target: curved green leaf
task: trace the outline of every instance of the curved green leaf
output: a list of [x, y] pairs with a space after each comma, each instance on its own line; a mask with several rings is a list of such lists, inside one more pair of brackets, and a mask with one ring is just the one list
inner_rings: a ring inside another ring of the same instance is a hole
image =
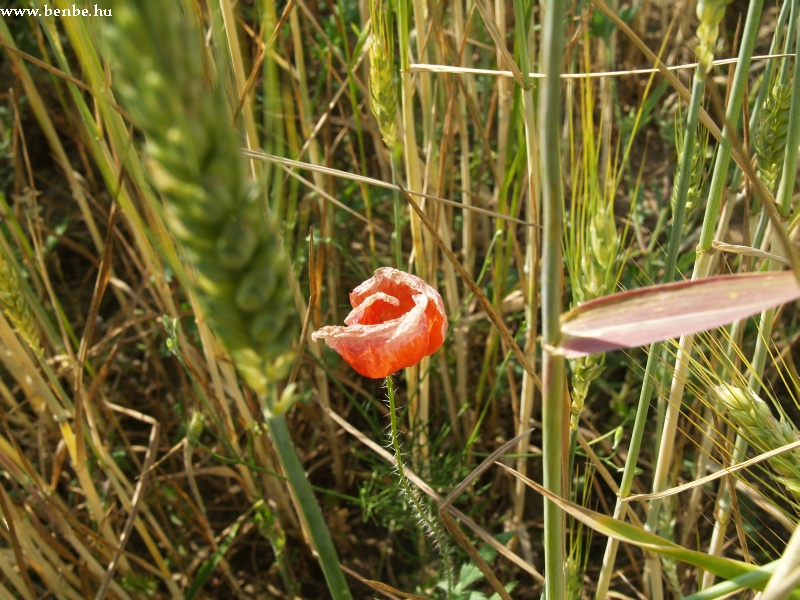
[[[633, 525], [593, 511], [572, 503], [550, 492], [535, 482], [509, 467], [498, 462], [498, 464], [519, 478], [532, 488], [557, 505], [572, 517], [599, 533], [639, 547], [657, 554], [673, 558], [702, 568], [713, 573], [719, 577], [728, 580], [737, 578], [757, 570], [756, 565], [717, 556], [710, 556], [704, 553], [687, 549], [675, 543]], [[755, 577], [747, 582], [753, 589], [762, 590], [766, 584], [766, 578]]]

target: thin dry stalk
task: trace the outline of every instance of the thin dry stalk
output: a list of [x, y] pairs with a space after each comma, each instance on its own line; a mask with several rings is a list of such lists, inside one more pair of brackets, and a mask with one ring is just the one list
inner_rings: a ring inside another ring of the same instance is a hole
[[[316, 140], [311, 138], [311, 106], [307, 84], [303, 35], [297, 11], [292, 11], [289, 20], [293, 46], [295, 54], [295, 65], [298, 70], [300, 100], [298, 107], [302, 132], [307, 141], [310, 162], [315, 165], [320, 165], [324, 162], [321, 157], [319, 145]], [[326, 439], [333, 458], [334, 473], [339, 489], [344, 489], [344, 469], [342, 461], [343, 453], [331, 421], [325, 417], [324, 422]], [[318, 260], [327, 268], [327, 291], [331, 298], [338, 298], [337, 263], [331, 246], [319, 249], [321, 255]], [[330, 406], [330, 395], [326, 373], [317, 365], [314, 370], [314, 376], [318, 392], [323, 405]], [[331, 237], [333, 233], [334, 216], [327, 203], [322, 203], [320, 209], [323, 216], [322, 223], [322, 232], [325, 237]], [[297, 284], [293, 281], [293, 297], [299, 314], [305, 314], [305, 302]], [[309, 341], [308, 348], [317, 359], [321, 358], [322, 350], [319, 342]], [[326, 180], [315, 170], [313, 176], [314, 184], [321, 189], [327, 190]], [[330, 308], [333, 322], [339, 322], [337, 303], [332, 303]], [[320, 309], [318, 304], [317, 313]]]

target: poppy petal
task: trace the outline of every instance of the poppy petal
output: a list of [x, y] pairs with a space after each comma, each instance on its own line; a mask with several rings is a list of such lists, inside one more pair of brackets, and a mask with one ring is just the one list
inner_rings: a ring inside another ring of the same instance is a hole
[[405, 312], [411, 309], [414, 304], [413, 294], [424, 294], [432, 304], [426, 311], [426, 317], [429, 323], [430, 341], [427, 355], [432, 354], [440, 348], [444, 341], [448, 327], [448, 323], [441, 295], [421, 278], [390, 267], [384, 267], [376, 270], [373, 277], [356, 287], [350, 294], [351, 306], [358, 307], [368, 297], [378, 292], [382, 292], [399, 300], [401, 310]]
[[346, 327], [336, 326], [324, 327], [311, 335], [314, 340], [322, 339], [359, 373], [369, 378], [383, 378], [401, 369], [415, 365], [442, 346], [448, 326], [443, 303], [439, 293], [418, 277], [390, 268], [381, 268], [376, 271], [374, 276], [357, 287], [350, 294], [351, 304], [354, 308], [345, 319]]
[[380, 324], [400, 317], [406, 312], [398, 299], [382, 292], [378, 292], [365, 299], [362, 303], [352, 310], [350, 314], [344, 320], [346, 325], [371, 325]]

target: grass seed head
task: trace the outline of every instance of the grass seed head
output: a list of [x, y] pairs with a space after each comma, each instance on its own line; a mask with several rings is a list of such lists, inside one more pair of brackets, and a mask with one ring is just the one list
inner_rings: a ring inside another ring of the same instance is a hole
[[573, 431], [577, 430], [579, 418], [584, 406], [591, 383], [596, 379], [600, 377], [605, 369], [606, 361], [606, 355], [603, 353], [580, 357], [570, 361], [570, 366], [572, 377], [572, 400], [570, 410], [570, 426]]
[[781, 83], [777, 77], [768, 94], [758, 118], [754, 133], [754, 145], [757, 158], [756, 166], [759, 177], [772, 194], [776, 193], [783, 165], [783, 159], [787, 140], [792, 88], [790, 82]]
[[0, 252], [0, 308], [17, 331], [19, 335], [32, 350], [38, 354], [42, 353], [41, 343], [29, 302], [25, 298], [21, 283], [14, 266], [8, 262]]
[[[581, 175], [587, 179], [577, 188], [582, 191], [574, 200], [571, 209], [574, 215], [570, 228], [575, 234], [567, 236], [566, 255], [572, 283], [573, 304], [576, 305], [614, 292], [618, 281], [621, 238], [616, 224], [612, 191], [603, 185], [599, 173], [595, 170], [588, 170]], [[572, 391], [572, 402], [570, 412], [570, 425], [573, 430], [577, 429], [578, 423], [591, 383], [601, 375], [605, 368], [605, 356], [601, 354], [570, 360]], [[612, 179], [613, 175], [607, 170], [606, 179]]]
[[370, 106], [379, 128], [383, 140], [389, 150], [393, 152], [397, 142], [397, 94], [394, 73], [394, 62], [393, 39], [382, 0], [370, 0], [371, 27], [372, 27], [369, 49], [370, 69]]
[[698, 0], [696, 7], [696, 13], [700, 23], [697, 30], [699, 43], [696, 49], [696, 56], [699, 63], [699, 71], [704, 74], [710, 72], [714, 58], [714, 53], [719, 37], [719, 25], [724, 17], [726, 0]]
[[[727, 386], [717, 386], [715, 389], [719, 404], [737, 430], [746, 436], [748, 442], [759, 452], [767, 452], [800, 440], [800, 436], [791, 422], [784, 418], [776, 419], [765, 401], [749, 390]], [[796, 496], [800, 498], [800, 456], [796, 450], [773, 457], [769, 463], [779, 476], [779, 480]]]
[[[590, 226], [586, 228], [586, 241], [578, 250], [580, 271], [573, 281], [574, 288], [573, 293], [579, 304], [614, 292], [616, 284], [615, 265], [618, 259], [620, 240], [613, 213], [597, 201], [592, 207], [595, 211], [593, 216], [588, 219]], [[572, 390], [572, 402], [570, 412], [570, 425], [573, 430], [577, 429], [579, 420], [591, 383], [603, 374], [605, 367], [605, 354], [597, 354], [570, 360]]]
[[[706, 178], [705, 167], [706, 154], [708, 147], [708, 131], [703, 127], [698, 129], [694, 141], [691, 166], [685, 209], [685, 215], [690, 215], [699, 206], [702, 199], [703, 186]], [[684, 142], [684, 134], [676, 118], [675, 127], [675, 141], [678, 152], [677, 163], [681, 164]], [[676, 209], [677, 195], [683, 174], [679, 168], [673, 186], [670, 201], [672, 210], [674, 215]], [[688, 219], [685, 224], [688, 228]]]
[[593, 256], [599, 267], [599, 273], [595, 276], [601, 279], [604, 294], [610, 292], [608, 278], [605, 274], [611, 272], [619, 254], [619, 237], [614, 216], [611, 210], [601, 202], [598, 202], [592, 220], [592, 225], [589, 229], [589, 236]]

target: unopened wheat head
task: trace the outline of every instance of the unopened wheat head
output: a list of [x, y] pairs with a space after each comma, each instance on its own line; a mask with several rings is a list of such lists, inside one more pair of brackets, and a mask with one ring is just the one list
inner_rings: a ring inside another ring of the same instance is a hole
[[[587, 200], [586, 213], [581, 228], [583, 232], [583, 243], [573, 251], [579, 253], [578, 267], [580, 272], [573, 275], [573, 293], [578, 303], [580, 303], [613, 293], [617, 281], [615, 266], [618, 260], [620, 251], [620, 238], [613, 212], [613, 205], [609, 205], [601, 195], [598, 194]], [[601, 375], [605, 369], [605, 354], [597, 354], [570, 360], [570, 366], [572, 389], [572, 401], [570, 409], [570, 428], [576, 430], [591, 383]]]
[[711, 69], [714, 58], [714, 54], [719, 36], [719, 25], [723, 19], [727, 0], [698, 0], [696, 6], [696, 13], [700, 23], [697, 29], [699, 43], [695, 51], [699, 64], [698, 69], [699, 73], [707, 74]]
[[288, 372], [296, 320], [287, 279], [290, 267], [276, 224], [268, 217], [268, 207], [256, 185], [248, 179], [238, 132], [233, 128], [230, 108], [222, 89], [210, 84], [200, 32], [178, 14], [178, 9], [170, 3], [118, 3], [105, 37], [114, 58], [113, 85], [136, 124], [146, 136], [145, 151], [151, 180], [163, 198], [165, 219], [184, 250], [184, 258], [196, 275], [193, 285], [207, 319], [233, 357], [245, 380], [257, 391], [263, 393], [269, 381]]
[[755, 151], [757, 158], [756, 166], [759, 177], [772, 194], [776, 193], [780, 179], [787, 140], [792, 88], [790, 82], [781, 83], [777, 77], [760, 111], [753, 138]]
[[370, 0], [371, 32], [369, 49], [370, 69], [369, 83], [370, 87], [370, 107], [378, 125], [383, 140], [390, 152], [394, 151], [397, 140], [397, 94], [394, 75], [394, 63], [393, 40], [383, 5], [382, 0]]
[[[720, 406], [738, 431], [746, 437], [748, 443], [760, 452], [770, 451], [800, 440], [800, 436], [794, 426], [787, 420], [783, 418], [779, 420], [774, 417], [767, 403], [750, 390], [728, 386], [716, 386], [715, 390]], [[779, 477], [780, 481], [796, 496], [800, 496], [800, 453], [796, 450], [776, 456], [768, 461]]]
[[[705, 162], [708, 145], [708, 131], [704, 128], [700, 128], [695, 136], [692, 151], [692, 157], [685, 208], [685, 214], [690, 215], [698, 206], [702, 198], [702, 190], [705, 179]], [[677, 164], [681, 166], [684, 149], [684, 135], [676, 120], [676, 146], [678, 150]], [[673, 186], [670, 201], [673, 213], [675, 212], [677, 200], [677, 193], [684, 175], [679, 167]]]

